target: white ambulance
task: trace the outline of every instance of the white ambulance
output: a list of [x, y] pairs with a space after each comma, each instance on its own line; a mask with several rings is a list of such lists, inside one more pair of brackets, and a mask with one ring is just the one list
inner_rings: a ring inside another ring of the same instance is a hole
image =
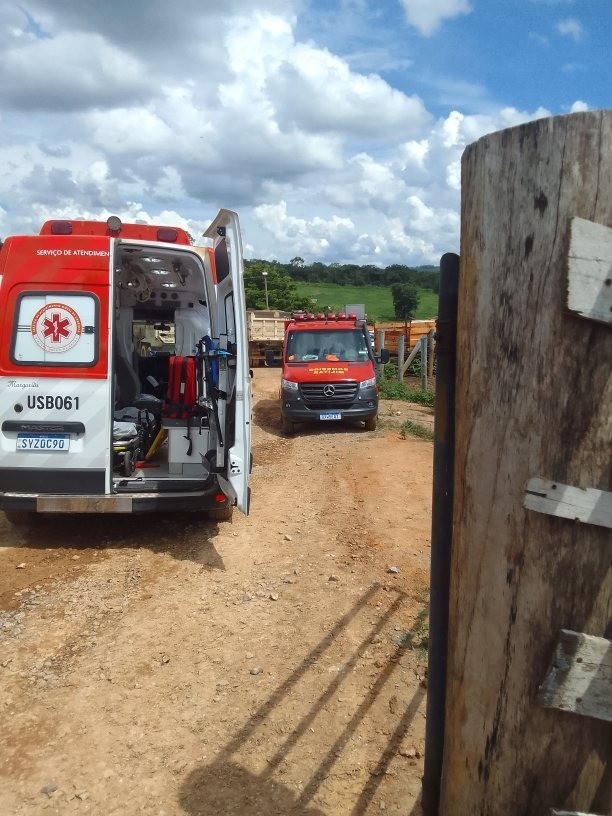
[[[33, 513], [121, 513], [163, 511], [205, 511], [217, 521], [230, 518], [233, 505], [248, 514], [251, 459], [251, 396], [240, 227], [236, 213], [222, 209], [206, 231], [210, 247], [193, 246], [186, 232], [176, 227], [124, 224], [114, 215], [105, 222], [58, 220], [45, 222], [39, 235], [8, 237], [0, 250], [0, 508], [13, 523], [28, 520]], [[150, 344], [150, 337], [164, 337], [174, 342]]]

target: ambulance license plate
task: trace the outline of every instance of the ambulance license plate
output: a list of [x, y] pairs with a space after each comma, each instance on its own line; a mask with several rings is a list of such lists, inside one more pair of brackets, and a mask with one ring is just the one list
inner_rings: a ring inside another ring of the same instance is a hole
[[70, 434], [64, 434], [20, 433], [17, 435], [16, 450], [21, 451], [46, 452], [62, 452], [69, 451], [70, 443]]
[[332, 412], [328, 411], [326, 412], [321, 412], [319, 416], [320, 420], [341, 420], [341, 412]]

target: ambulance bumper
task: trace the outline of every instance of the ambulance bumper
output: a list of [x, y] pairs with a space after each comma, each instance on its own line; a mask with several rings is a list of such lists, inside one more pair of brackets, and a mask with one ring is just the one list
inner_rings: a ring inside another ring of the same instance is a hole
[[127, 495], [104, 495], [100, 496], [82, 495], [42, 495], [11, 493], [7, 492], [0, 494], [0, 510], [24, 511], [38, 513], [89, 513], [93, 514], [106, 513], [184, 512], [194, 512], [225, 507], [229, 502], [217, 502], [214, 497], [219, 494], [219, 487], [215, 485], [210, 488], [200, 491], [181, 492], [131, 493]]

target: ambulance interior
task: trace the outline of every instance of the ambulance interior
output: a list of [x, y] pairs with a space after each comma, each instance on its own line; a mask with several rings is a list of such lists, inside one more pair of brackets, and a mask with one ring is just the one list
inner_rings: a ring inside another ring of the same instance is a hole
[[192, 375], [199, 343], [205, 336], [212, 337], [207, 280], [211, 281], [208, 249], [195, 247], [171, 248], [120, 242], [116, 250], [114, 306], [115, 315], [113, 364], [114, 391], [113, 473], [115, 490], [123, 491], [175, 489], [177, 484], [186, 489], [192, 481], [195, 489], [208, 472], [205, 456], [209, 449], [210, 423], [202, 393], [187, 395], [188, 405], [168, 390], [173, 368], [190, 358]]

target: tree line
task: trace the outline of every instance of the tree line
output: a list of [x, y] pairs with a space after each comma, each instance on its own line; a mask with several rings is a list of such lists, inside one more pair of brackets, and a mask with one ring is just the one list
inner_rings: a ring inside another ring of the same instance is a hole
[[[304, 310], [308, 311], [311, 307], [310, 298], [297, 295], [296, 282], [329, 283], [340, 285], [363, 285], [387, 287], [391, 289], [395, 315], [397, 319], [411, 319], [418, 306], [418, 289], [430, 289], [438, 294], [439, 289], [439, 270], [433, 266], [411, 267], [397, 264], [382, 268], [371, 265], [341, 264], [336, 263], [326, 264], [318, 262], [307, 265], [301, 257], [295, 257], [288, 264], [277, 261], [245, 260], [244, 282], [247, 309], [265, 309], [267, 292], [267, 306], [271, 309], [291, 311]], [[336, 304], [339, 309], [343, 304]]]
[[325, 264], [318, 261], [308, 265], [301, 257], [296, 256], [287, 264], [281, 264], [284, 270], [293, 280], [306, 282], [331, 283], [341, 285], [365, 285], [384, 286], [388, 287], [394, 284], [412, 284], [418, 288], [432, 289], [435, 293], [439, 293], [439, 268], [432, 266], [409, 267], [405, 265], [395, 264], [383, 268], [372, 265], [342, 264], [338, 263]]

